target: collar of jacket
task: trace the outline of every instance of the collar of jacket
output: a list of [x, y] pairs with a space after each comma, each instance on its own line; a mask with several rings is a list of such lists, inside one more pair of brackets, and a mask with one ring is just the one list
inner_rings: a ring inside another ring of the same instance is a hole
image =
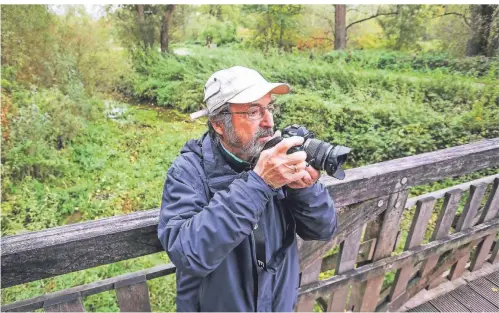
[[[222, 154], [221, 150], [219, 150], [224, 148], [218, 146], [212, 139], [208, 133], [206, 133], [201, 137], [202, 157], [203, 167], [206, 175], [207, 183], [211, 193], [214, 194], [221, 190], [227, 189], [234, 179], [241, 178], [246, 179], [248, 174], [247, 170], [240, 173], [235, 172], [231, 167]], [[279, 188], [276, 195], [278, 199], [283, 199], [285, 196], [282, 188]]]

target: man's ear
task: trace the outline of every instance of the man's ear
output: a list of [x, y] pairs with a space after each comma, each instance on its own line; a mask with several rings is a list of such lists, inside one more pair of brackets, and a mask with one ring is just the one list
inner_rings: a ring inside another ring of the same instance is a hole
[[221, 122], [213, 122], [211, 123], [213, 128], [216, 132], [216, 133], [222, 137], [224, 129]]

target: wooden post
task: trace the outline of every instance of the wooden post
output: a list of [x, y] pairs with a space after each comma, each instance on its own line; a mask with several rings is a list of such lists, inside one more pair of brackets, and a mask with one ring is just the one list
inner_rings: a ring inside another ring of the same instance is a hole
[[[409, 231], [404, 250], [408, 250], [421, 244], [424, 238], [425, 232], [433, 211], [436, 199], [431, 197], [418, 201], [416, 205], [416, 211]], [[410, 278], [412, 277], [414, 266], [413, 264], [400, 268], [397, 272], [390, 295], [391, 302], [389, 307], [390, 311], [396, 310], [405, 303], [408, 299], [405, 295], [405, 291], [407, 287]]]
[[[392, 194], [389, 199], [387, 209], [383, 215], [383, 220], [373, 258], [373, 262], [384, 258], [390, 256], [396, 239], [396, 235], [398, 230], [401, 217], [405, 207], [405, 202], [407, 201], [408, 191], [404, 190], [397, 193]], [[362, 312], [369, 311], [375, 311], [384, 278], [384, 274], [367, 280], [363, 285], [363, 294], [360, 306], [354, 309]]]
[[[472, 223], [475, 216], [477, 212], [485, 192], [486, 188], [486, 184], [479, 184], [475, 186], [473, 184], [470, 188], [470, 195], [459, 220], [456, 228], [456, 232], [461, 231], [473, 226]], [[451, 269], [449, 276], [449, 280], [454, 280], [460, 277], [464, 273], [465, 267], [469, 259], [469, 252], [457, 262]]]

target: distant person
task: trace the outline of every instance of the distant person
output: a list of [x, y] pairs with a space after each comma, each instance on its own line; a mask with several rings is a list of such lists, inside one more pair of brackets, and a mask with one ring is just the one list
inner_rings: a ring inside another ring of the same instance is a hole
[[[267, 82], [256, 70], [238, 66], [215, 72], [208, 80], [204, 88], [204, 99], [207, 109], [191, 114], [193, 118], [208, 115], [208, 131], [198, 139], [187, 142], [167, 173], [161, 205], [158, 237], [171, 260], [177, 266], [177, 311], [292, 311], [296, 303], [299, 284], [299, 259], [296, 242], [296, 233], [305, 240], [329, 240], [337, 229], [335, 206], [326, 189], [318, 180], [320, 172], [307, 165], [305, 152], [285, 153], [292, 147], [303, 143], [303, 137], [286, 138], [274, 147], [262, 152], [263, 145], [274, 135], [273, 114], [275, 107], [271, 94], [287, 94], [290, 89], [288, 84]], [[254, 166], [250, 160], [259, 159]]]

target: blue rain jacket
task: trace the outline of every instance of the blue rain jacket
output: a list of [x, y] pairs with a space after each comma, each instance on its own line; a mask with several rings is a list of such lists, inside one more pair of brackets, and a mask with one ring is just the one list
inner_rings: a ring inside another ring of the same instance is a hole
[[297, 298], [299, 283], [299, 261], [296, 239], [285, 252], [282, 264], [274, 274], [256, 266], [256, 256], [252, 231], [255, 226], [263, 228], [266, 240], [265, 248], [267, 259], [282, 245], [286, 223], [279, 209], [285, 206], [291, 211], [296, 223], [296, 232], [303, 240], [329, 240], [337, 228], [336, 214], [333, 202], [327, 191], [321, 183], [302, 189], [281, 188], [276, 191], [272, 189], [252, 170], [237, 173], [229, 164], [219, 145], [213, 141], [209, 134], [205, 133], [200, 139], [187, 142], [168, 171], [164, 186], [158, 230], [158, 238], [176, 268], [177, 286], [176, 311], [293, 311]]

